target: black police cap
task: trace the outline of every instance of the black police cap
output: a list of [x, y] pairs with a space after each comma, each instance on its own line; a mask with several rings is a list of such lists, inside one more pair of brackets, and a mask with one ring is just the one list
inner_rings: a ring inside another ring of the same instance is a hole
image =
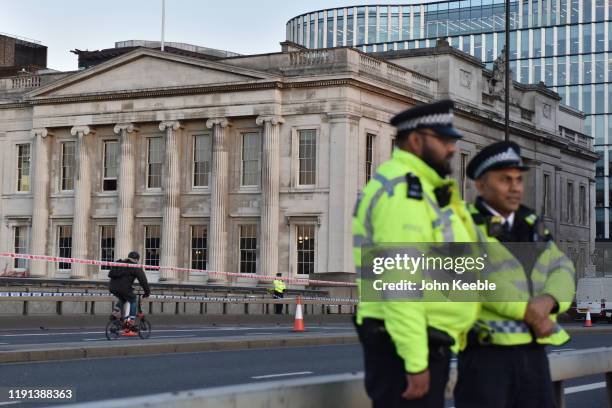
[[430, 128], [440, 135], [446, 137], [459, 139], [463, 136], [452, 126], [453, 118], [454, 102], [451, 100], [443, 100], [435, 103], [418, 105], [402, 112], [398, 114], [391, 119], [390, 123], [397, 128], [398, 134], [407, 133], [417, 129], [426, 128]]
[[520, 148], [516, 143], [509, 141], [501, 141], [492, 144], [481, 150], [469, 163], [466, 170], [466, 174], [470, 179], [475, 180], [482, 176], [486, 172], [492, 170], [506, 168], [517, 168], [523, 171], [529, 170], [527, 166], [523, 163], [520, 153]]

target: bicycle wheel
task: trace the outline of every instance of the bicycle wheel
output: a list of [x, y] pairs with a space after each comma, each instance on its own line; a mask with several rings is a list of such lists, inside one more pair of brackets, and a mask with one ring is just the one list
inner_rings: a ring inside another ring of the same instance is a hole
[[138, 334], [141, 339], [146, 339], [150, 337], [151, 333], [151, 325], [148, 320], [142, 319], [141, 319], [138, 324]]
[[109, 320], [106, 326], [105, 333], [107, 339], [110, 340], [116, 340], [121, 334], [122, 329], [120, 320], [118, 319], [111, 319], [113, 320]]

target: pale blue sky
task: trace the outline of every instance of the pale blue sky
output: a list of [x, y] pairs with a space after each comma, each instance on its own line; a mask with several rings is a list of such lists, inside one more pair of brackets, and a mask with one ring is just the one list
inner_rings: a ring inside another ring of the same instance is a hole
[[[94, 50], [114, 47], [115, 41], [136, 39], [159, 40], [161, 36], [161, 0], [0, 0], [0, 32], [38, 40], [48, 47], [48, 67], [65, 71], [77, 69], [77, 57], [68, 51], [76, 48]], [[248, 54], [280, 51], [279, 43], [285, 39], [285, 24], [291, 18], [305, 12], [328, 8], [362, 4], [407, 4], [411, 1], [325, 0], [296, 1], [292, 0], [257, 0], [253, 1], [239, 0], [166, 0], [166, 41], [182, 42]]]

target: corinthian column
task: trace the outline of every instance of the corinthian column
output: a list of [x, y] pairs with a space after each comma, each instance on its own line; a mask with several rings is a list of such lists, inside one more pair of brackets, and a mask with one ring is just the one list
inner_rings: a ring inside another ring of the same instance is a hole
[[117, 221], [114, 253], [116, 258], [124, 259], [130, 251], [134, 250], [133, 239], [134, 211], [133, 205], [135, 193], [135, 163], [133, 154], [132, 139], [131, 134], [137, 130], [132, 123], [121, 123], [114, 126], [114, 133], [120, 134], [120, 158], [118, 188], [118, 202]]
[[[40, 129], [33, 129], [32, 134], [35, 139], [35, 149], [34, 154], [35, 164], [33, 198], [33, 209], [31, 235], [31, 252], [36, 255], [45, 255], [47, 243], [48, 222], [49, 212], [48, 203], [49, 181], [49, 170], [48, 141], [47, 136], [51, 135], [46, 128]], [[34, 259], [31, 264], [29, 277], [47, 277], [47, 262]]]
[[165, 121], [160, 123], [159, 129], [166, 132], [164, 170], [162, 182], [163, 194], [163, 216], [162, 227], [160, 268], [160, 281], [178, 281], [178, 276], [177, 272], [166, 269], [163, 267], [177, 266], [177, 258], [179, 235], [180, 209], [179, 205], [180, 191], [180, 175], [178, 151], [178, 147], [176, 137], [176, 132], [180, 127], [179, 121]]
[[278, 269], [278, 239], [279, 217], [279, 136], [280, 124], [284, 122], [279, 116], [261, 116], [256, 119], [257, 126], [264, 126], [263, 140], [262, 183], [261, 228], [261, 242], [262, 240], [260, 263], [262, 274], [274, 275]]
[[212, 174], [211, 197], [211, 206], [210, 223], [208, 244], [209, 248], [210, 260], [208, 264], [208, 269], [214, 271], [226, 271], [226, 233], [228, 182], [228, 154], [227, 147], [225, 143], [226, 135], [226, 129], [229, 125], [227, 119], [223, 118], [211, 118], [206, 123], [207, 128], [211, 128], [213, 135]]
[[[71, 129], [72, 136], [77, 136], [76, 153], [76, 174], [73, 223], [72, 232], [72, 258], [86, 259], [88, 256], [89, 228], [91, 200], [91, 186], [92, 182], [90, 172], [89, 153], [85, 137], [89, 134], [93, 134], [92, 129], [88, 126], [76, 126]], [[86, 265], [80, 264], [72, 264], [71, 274], [70, 279], [81, 279], [88, 277], [88, 270]]]

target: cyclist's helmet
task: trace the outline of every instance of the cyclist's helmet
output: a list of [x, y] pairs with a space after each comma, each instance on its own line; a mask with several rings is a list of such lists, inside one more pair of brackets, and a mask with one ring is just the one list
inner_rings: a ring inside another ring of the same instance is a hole
[[135, 251], [133, 251], [128, 254], [128, 258], [134, 261], [139, 261], [140, 257], [139, 253]]

